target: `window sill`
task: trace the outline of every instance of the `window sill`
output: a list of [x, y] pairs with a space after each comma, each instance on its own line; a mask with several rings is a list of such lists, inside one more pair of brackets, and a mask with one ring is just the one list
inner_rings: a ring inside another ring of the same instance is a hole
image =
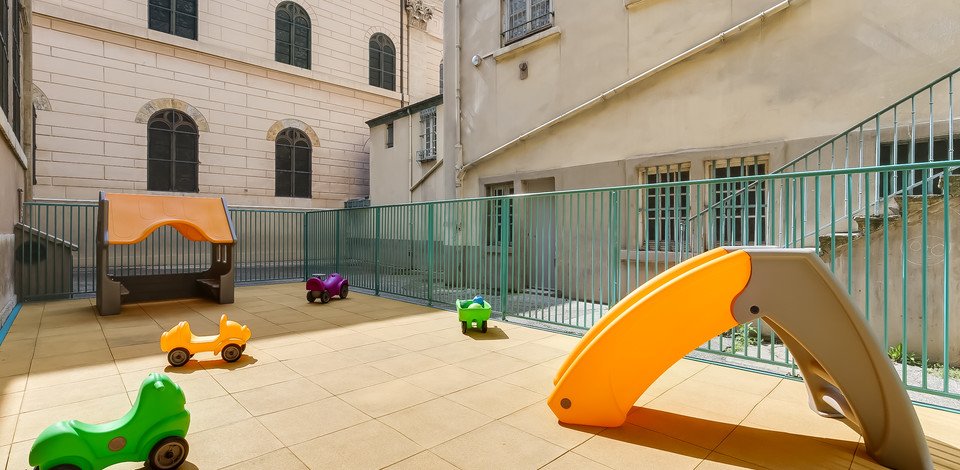
[[493, 52], [493, 58], [498, 62], [508, 59], [518, 54], [523, 51], [539, 46], [559, 37], [561, 33], [560, 29], [554, 25], [549, 28], [503, 47]]

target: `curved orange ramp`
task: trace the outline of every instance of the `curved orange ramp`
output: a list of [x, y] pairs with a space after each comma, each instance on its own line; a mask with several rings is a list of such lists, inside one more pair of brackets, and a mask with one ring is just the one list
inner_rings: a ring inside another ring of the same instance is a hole
[[568, 356], [558, 371], [553, 382], [555, 386], [562, 376], [579, 355], [585, 349], [595, 340], [597, 336], [631, 307], [655, 290], [670, 281], [704, 264], [727, 254], [729, 252], [723, 248], [716, 248], [678, 264], [651, 279], [629, 294], [615, 305], [586, 333]]
[[[562, 423], [615, 427], [622, 425], [630, 409], [643, 392], [667, 369], [691, 351], [718, 334], [739, 324], [730, 311], [732, 303], [747, 285], [751, 272], [750, 255], [741, 251], [713, 259], [667, 281], [627, 308], [596, 335], [592, 342], [583, 348], [563, 373], [547, 403]], [[684, 328], [676, 328], [682, 319]], [[671, 331], [669, 335], [655, 332]], [[683, 305], [682, 312], [674, 308]]]
[[235, 239], [225, 202], [218, 198], [208, 198], [106, 193], [100, 197], [108, 202], [107, 225], [108, 229], [105, 239], [108, 244], [134, 244], [142, 241], [161, 226], [168, 225], [173, 227], [186, 238], [192, 241], [203, 241], [222, 244], [234, 243]]

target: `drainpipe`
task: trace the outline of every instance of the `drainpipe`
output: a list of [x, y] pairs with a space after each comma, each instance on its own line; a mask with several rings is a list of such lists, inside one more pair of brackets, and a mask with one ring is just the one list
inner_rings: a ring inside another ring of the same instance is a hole
[[[414, 156], [412, 116], [410, 108], [407, 109], [408, 131], [408, 185], [412, 187], [413, 185], [413, 174]], [[412, 189], [408, 194], [408, 202], [413, 202], [412, 196], [413, 194]]]
[[[492, 158], [521, 143], [535, 135], [580, 113], [612, 98], [626, 89], [707, 49], [722, 42], [726, 39], [737, 34], [795, 4], [803, 0], [785, 0], [773, 6], [695, 46], [640, 74], [586, 102], [564, 113], [504, 144], [468, 163], [463, 165], [462, 152], [458, 161], [456, 179], [456, 186], [460, 188], [467, 171], [472, 167], [484, 161]], [[457, 128], [459, 141], [459, 74], [458, 77], [457, 89], [458, 105], [458, 124]], [[460, 49], [459, 38], [459, 17], [458, 20], [458, 66]]]
[[462, 0], [457, 0], [456, 4], [455, 19], [455, 59], [452, 64], [454, 68], [453, 73], [455, 77], [455, 99], [453, 105], [453, 115], [456, 123], [455, 130], [454, 149], [455, 153], [457, 174], [455, 181], [456, 198], [463, 198], [463, 193], [462, 184], [466, 169], [464, 166], [464, 156], [462, 140], [462, 122], [461, 107], [462, 103], [461, 84], [461, 74], [462, 42], [460, 25], [462, 16], [461, 10], [462, 4]]
[[404, 34], [405, 0], [399, 0], [399, 10], [400, 20], [399, 24], [400, 28], [400, 43], [398, 51], [400, 72], [399, 75], [399, 90], [401, 94], [401, 107], [406, 106], [406, 102], [404, 93], [405, 77], [404, 73], [405, 69], [404, 64], [404, 59], [406, 55], [404, 52], [404, 40], [405, 36]]

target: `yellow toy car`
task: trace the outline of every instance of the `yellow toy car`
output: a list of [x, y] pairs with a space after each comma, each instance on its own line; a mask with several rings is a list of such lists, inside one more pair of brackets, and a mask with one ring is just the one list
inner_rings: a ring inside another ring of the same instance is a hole
[[248, 327], [227, 319], [225, 314], [220, 318], [218, 335], [204, 336], [193, 336], [188, 322], [184, 321], [161, 335], [160, 344], [162, 351], [167, 352], [168, 361], [172, 366], [177, 367], [186, 364], [193, 355], [199, 352], [212, 352], [221, 356], [227, 362], [235, 362], [241, 357], [251, 333]]

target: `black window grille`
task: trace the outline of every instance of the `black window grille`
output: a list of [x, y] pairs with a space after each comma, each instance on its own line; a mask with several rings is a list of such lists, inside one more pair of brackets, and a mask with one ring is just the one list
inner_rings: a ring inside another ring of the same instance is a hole
[[293, 2], [282, 2], [276, 9], [276, 33], [275, 55], [276, 61], [307, 69], [311, 69], [311, 20], [305, 9]]
[[390, 90], [395, 90], [396, 60], [396, 50], [392, 41], [385, 35], [381, 33], [377, 33], [372, 36], [369, 42], [369, 84], [378, 87]]
[[189, 39], [196, 40], [198, 33], [198, 13], [197, 0], [149, 0], [148, 7], [148, 25], [150, 29]]
[[[645, 246], [650, 249], [661, 250], [675, 250], [682, 246], [686, 230], [688, 214], [688, 185], [671, 185], [667, 186], [649, 188], [645, 190], [646, 199], [644, 213], [646, 222], [645, 239]], [[644, 171], [642, 183], [646, 184], [675, 183], [689, 181], [690, 176], [689, 164], [674, 164], [648, 168]]]
[[198, 192], [198, 153], [199, 135], [197, 127], [193, 120], [184, 113], [177, 110], [168, 109], [159, 111], [152, 116], [148, 123], [148, 165], [147, 170], [148, 190], [159, 191]]
[[553, 26], [554, 14], [550, 0], [503, 0], [503, 27], [501, 35], [503, 44], [509, 44]]
[[[882, 144], [880, 148], [879, 165], [887, 165], [917, 163], [932, 161], [943, 161], [958, 160], [957, 155], [960, 151], [960, 138], [955, 137], [951, 140], [945, 137], [940, 139], [934, 139], [932, 149], [929, 141], [914, 142], [906, 141], [898, 142], [896, 146], [892, 143]], [[878, 180], [878, 190], [877, 194], [881, 197], [901, 193], [905, 188], [908, 195], [921, 195], [925, 184], [927, 188], [927, 194], [942, 194], [943, 190], [941, 182], [943, 169], [921, 169], [919, 170], [880, 173]], [[960, 174], [960, 169], [953, 169], [952, 174]], [[953, 152], [951, 155], [951, 143]]]
[[279, 197], [289, 197], [308, 198], [312, 197], [311, 188], [312, 143], [304, 132], [295, 128], [287, 128], [279, 133], [276, 140], [276, 184], [275, 195]]
[[[763, 245], [766, 239], [766, 180], [756, 181], [739, 180], [718, 182], [713, 185], [711, 205], [714, 209], [713, 240], [720, 245]], [[766, 174], [766, 163], [754, 157], [711, 161], [713, 178], [721, 179]]]

